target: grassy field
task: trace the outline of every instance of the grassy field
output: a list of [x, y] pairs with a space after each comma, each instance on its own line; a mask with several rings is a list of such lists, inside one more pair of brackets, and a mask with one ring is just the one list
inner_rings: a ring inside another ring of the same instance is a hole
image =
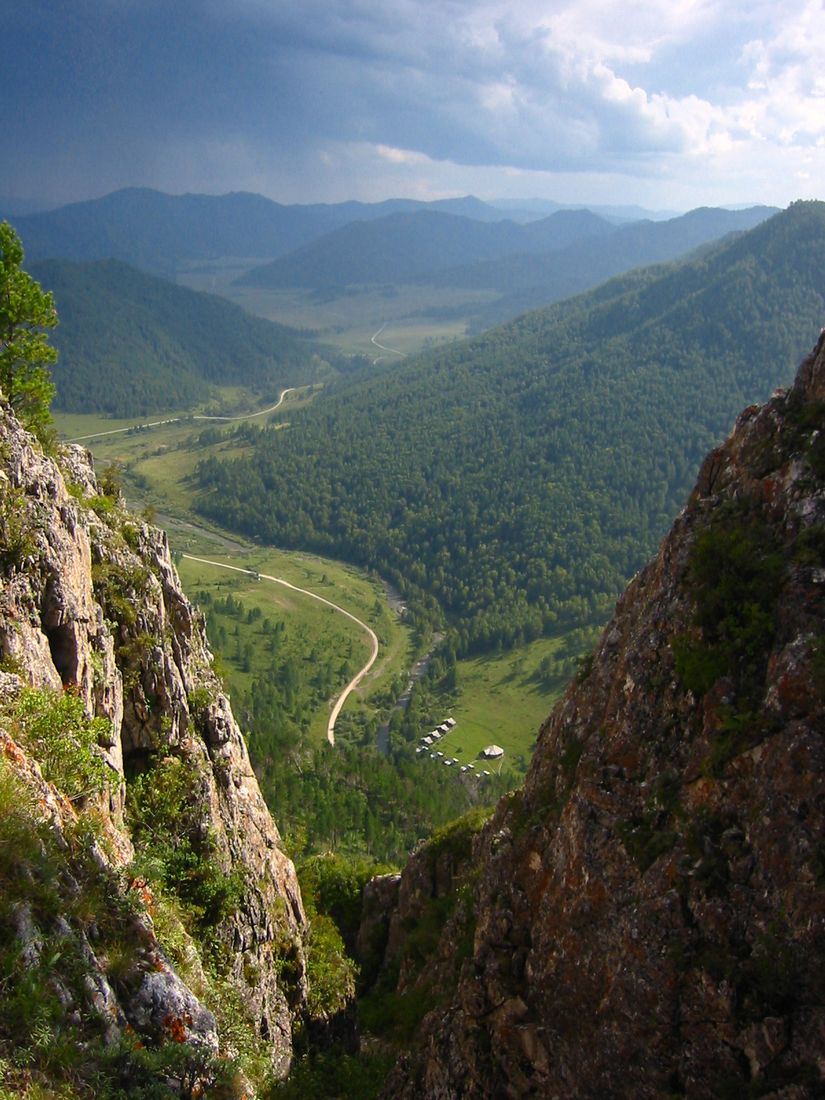
[[[288, 659], [294, 658], [300, 671], [301, 689], [311, 699], [309, 733], [318, 742], [325, 737], [331, 701], [365, 662], [371, 649], [364, 631], [346, 617], [308, 597], [263, 578], [259, 579], [181, 558], [177, 567], [188, 595], [204, 606], [211, 639], [221, 655], [232, 694], [248, 693], [255, 678], [269, 676]], [[342, 605], [373, 628], [379, 637], [379, 659], [345, 707], [345, 712], [387, 687], [412, 660], [409, 632], [389, 609], [381, 583], [339, 563], [310, 556], [247, 547], [209, 554], [213, 560], [281, 578]], [[204, 535], [179, 530], [171, 535], [173, 548], [200, 556], [204, 553]], [[263, 628], [266, 620], [286, 626], [274, 656], [270, 646], [271, 635]], [[221, 615], [215, 608], [229, 595], [242, 606], [242, 615]]]
[[[477, 770], [487, 768], [492, 771], [504, 767], [522, 775], [526, 771], [540, 726], [547, 717], [566, 684], [566, 677], [560, 677], [550, 680], [541, 674], [542, 661], [548, 657], [557, 657], [564, 644], [564, 638], [538, 640], [516, 651], [461, 660], [457, 664], [457, 689], [444, 697], [444, 716], [451, 715], [456, 721], [456, 727], [439, 742], [438, 749], [463, 764], [475, 761]], [[479, 753], [490, 744], [497, 744], [506, 751], [502, 762], [481, 763]]]
[[478, 307], [500, 297], [496, 292], [411, 285], [383, 286], [354, 286], [319, 290], [299, 289], [269, 289], [233, 285], [233, 280], [253, 265], [242, 260], [228, 260], [178, 274], [178, 282], [193, 289], [217, 293], [235, 302], [251, 313], [311, 333], [319, 339], [348, 353], [364, 354], [374, 358], [382, 354], [372, 341], [374, 334], [384, 324], [386, 339], [378, 338], [380, 342], [407, 354], [413, 354], [433, 344], [466, 336], [468, 320]]
[[[231, 438], [221, 437], [207, 448], [192, 446], [200, 432], [216, 423], [185, 420], [140, 431], [95, 436], [83, 442], [92, 450], [99, 471], [116, 462], [124, 471], [126, 495], [135, 511], [149, 506], [167, 531], [174, 550], [277, 576], [336, 602], [373, 627], [381, 641], [378, 661], [355, 695], [347, 701], [344, 716], [373, 711], [372, 700], [406, 675], [414, 660], [409, 632], [390, 609], [381, 581], [345, 564], [311, 555], [260, 547], [203, 521], [193, 513], [191, 475], [198, 461], [212, 453], [227, 457], [242, 451]], [[208, 591], [214, 601], [231, 592], [243, 605], [245, 615], [257, 608], [262, 616], [252, 624], [237, 622], [238, 632], [214, 647], [223, 659], [231, 692], [245, 695], [256, 676], [268, 675], [266, 642], [260, 625], [264, 617], [289, 623], [289, 653], [298, 653], [309, 678], [320, 679], [307, 665], [313, 654], [332, 652], [335, 657], [335, 691], [314, 700], [309, 727], [312, 738], [325, 736], [330, 700], [364, 662], [369, 648], [363, 631], [345, 617], [270, 582], [258, 581], [182, 560], [179, 568], [188, 594]], [[516, 652], [459, 661], [456, 690], [444, 699], [445, 715], [451, 712], [459, 724], [441, 747], [464, 762], [471, 760], [487, 745], [494, 742], [505, 749], [506, 766], [521, 773], [526, 767], [538, 729], [564, 683], [539, 675], [539, 665], [563, 645], [562, 639], [541, 639]], [[129, 422], [106, 420], [100, 417], [56, 415], [60, 434], [69, 438], [131, 426]], [[288, 423], [290, 409], [313, 397], [314, 391], [289, 395], [279, 412], [259, 419]], [[238, 394], [229, 391], [224, 399], [238, 403]], [[170, 420], [175, 412], [151, 419]]]

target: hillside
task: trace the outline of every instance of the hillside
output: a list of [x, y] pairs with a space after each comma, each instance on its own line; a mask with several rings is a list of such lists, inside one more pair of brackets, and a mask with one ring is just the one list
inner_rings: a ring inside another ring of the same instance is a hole
[[403, 372], [378, 365], [366, 377], [341, 385], [279, 432], [243, 430], [254, 452], [233, 462], [210, 460], [199, 467], [202, 512], [278, 545], [309, 548], [375, 567], [406, 592], [420, 612], [452, 622], [459, 653], [510, 644], [605, 617], [623, 585], [654, 547], [683, 500], [702, 455], [723, 436], [736, 411], [785, 383], [825, 313], [825, 277], [820, 260], [825, 242], [825, 205], [803, 202], [690, 263], [635, 272], [572, 301], [526, 316], [479, 338], [406, 363]]
[[13, 218], [30, 262], [54, 257], [82, 261], [117, 258], [144, 270], [171, 276], [183, 263], [229, 256], [271, 258], [286, 253], [351, 221], [383, 217], [393, 212], [430, 208], [485, 220], [501, 220], [507, 215], [473, 198], [446, 200], [430, 204], [401, 199], [372, 204], [351, 202], [337, 204], [283, 205], [256, 194], [236, 193], [219, 196], [200, 194], [171, 195], [145, 188], [127, 188], [93, 200], [70, 204], [57, 209]]
[[608, 222], [587, 211], [561, 212], [526, 226], [507, 221], [490, 224], [441, 212], [420, 210], [414, 213], [394, 213], [375, 221], [355, 221], [278, 260], [252, 269], [236, 281], [238, 285], [274, 288], [291, 287], [323, 288], [356, 284], [427, 282], [436, 274], [459, 265], [491, 260], [515, 252], [540, 252], [556, 250], [575, 241], [608, 236], [616, 230]]
[[526, 310], [537, 308], [588, 290], [608, 279], [637, 267], [675, 259], [732, 233], [751, 229], [779, 211], [769, 207], [754, 207], [737, 211], [701, 207], [681, 216], [659, 221], [642, 221], [619, 227], [608, 238], [584, 237], [567, 245], [551, 256], [516, 254], [439, 273], [432, 279], [438, 286], [496, 290], [502, 295], [502, 299], [486, 307], [473, 325], [476, 330], [507, 320]]
[[270, 263], [255, 267], [236, 280], [236, 285], [269, 288], [326, 288], [372, 284], [432, 283], [437, 286], [498, 292], [502, 300], [484, 304], [474, 323], [479, 328], [590, 289], [606, 279], [639, 266], [673, 259], [732, 232], [750, 229], [777, 211], [764, 206], [746, 210], [698, 209], [680, 217], [658, 222], [646, 221], [619, 227], [586, 210], [561, 211], [527, 225], [502, 222], [492, 225], [432, 212], [391, 215], [375, 221], [352, 223]]
[[[821, 998], [825, 959], [825, 878], [823, 874], [825, 681], [825, 436], [825, 338], [821, 337], [790, 390], [743, 412], [727, 442], [707, 457], [689, 501], [654, 558], [626, 590], [593, 655], [542, 729], [525, 788], [502, 800], [486, 828], [471, 820], [436, 838], [413, 857], [401, 877], [375, 880], [365, 896], [366, 917], [359, 943], [378, 981], [369, 1001], [370, 1017], [386, 1035], [404, 1019], [414, 1050], [399, 1061], [382, 1094], [393, 1100], [553, 1097], [716, 1100], [736, 1096], [813, 1100], [825, 1090], [825, 1012]], [[756, 350], [757, 332], [745, 337], [747, 355]]]
[[[63, 448], [59, 465], [40, 451], [0, 398], [0, 581], [0, 1091], [4, 1097], [62, 1097], [68, 1100], [214, 1095], [239, 1097], [286, 1073], [293, 1056], [293, 1027], [324, 1024], [310, 1003], [312, 948], [296, 876], [258, 787], [240, 731], [215, 671], [200, 616], [182, 593], [164, 534], [129, 515], [108, 484], [96, 482], [85, 450]], [[346, 977], [338, 993], [346, 1001]]]
[[331, 374], [330, 363], [319, 356], [319, 350], [287, 328], [250, 315], [221, 298], [180, 287], [115, 260], [103, 260], [85, 264], [54, 260], [32, 265], [32, 273], [59, 303], [60, 321], [53, 340], [60, 353], [54, 375], [57, 391], [55, 406], [66, 411], [99, 412], [117, 416], [141, 416], [160, 410], [185, 408], [208, 399], [215, 385], [243, 385], [275, 399], [280, 388], [313, 381]]

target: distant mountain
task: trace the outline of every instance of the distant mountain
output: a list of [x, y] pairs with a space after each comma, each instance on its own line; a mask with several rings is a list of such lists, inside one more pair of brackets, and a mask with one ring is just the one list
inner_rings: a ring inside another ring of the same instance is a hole
[[[494, 199], [489, 201], [491, 206], [506, 213], [508, 217], [518, 221], [531, 221], [561, 210], [578, 209], [580, 204], [566, 204], [550, 200], [534, 198], [535, 199]], [[642, 220], [667, 220], [679, 216], [679, 212], [671, 210], [651, 210], [635, 205], [604, 205], [588, 204], [588, 209], [607, 220], [618, 223]]]
[[428, 203], [399, 199], [373, 204], [350, 202], [337, 204], [283, 205], [256, 194], [236, 193], [219, 196], [192, 194], [174, 196], [143, 188], [128, 188], [97, 199], [67, 205], [54, 210], [14, 218], [15, 226], [24, 244], [29, 262], [47, 258], [82, 260], [117, 258], [143, 269], [172, 275], [183, 262], [212, 259], [226, 256], [272, 258], [288, 252], [352, 220], [371, 220], [392, 213], [426, 209], [442, 210], [485, 221], [501, 220], [507, 216], [472, 197]]
[[372, 566], [404, 590], [419, 610], [439, 605], [455, 628], [456, 646], [463, 652], [505, 645], [604, 616], [626, 580], [653, 549], [682, 503], [704, 453], [723, 438], [740, 407], [766, 398], [776, 386], [789, 381], [800, 358], [817, 336], [825, 313], [825, 203], [800, 203], [685, 263], [635, 270], [576, 298], [393, 368], [380, 364], [316, 402], [284, 432], [263, 432], [253, 453], [232, 463], [210, 461], [201, 468], [202, 510], [222, 522], [283, 546], [311, 548]]
[[325, 287], [360, 284], [430, 282], [436, 274], [459, 265], [500, 258], [514, 252], [523, 253], [551, 252], [581, 240], [599, 238], [616, 232], [613, 226], [586, 210], [560, 212], [526, 226], [507, 221], [488, 223], [430, 210], [411, 213], [395, 213], [371, 222], [353, 222], [272, 263], [257, 267], [238, 279], [236, 284], [269, 287]]
[[238, 286], [322, 288], [353, 285], [417, 283], [497, 291], [502, 298], [479, 306], [473, 325], [478, 331], [524, 312], [577, 294], [634, 267], [670, 260], [732, 232], [749, 229], [776, 212], [774, 208], [756, 207], [738, 211], [702, 208], [668, 221], [644, 221], [618, 227], [588, 210], [560, 210], [546, 218], [524, 225], [506, 221], [489, 224], [435, 212], [395, 213], [371, 222], [352, 222], [287, 255], [248, 271], [236, 281]]
[[274, 396], [280, 387], [306, 382], [331, 373], [315, 348], [284, 327], [250, 315], [224, 299], [182, 288], [111, 259], [86, 264], [54, 260], [32, 265], [31, 272], [45, 288], [54, 291], [60, 322], [52, 337], [60, 356], [53, 373], [57, 389], [55, 406], [68, 411], [100, 412], [118, 416], [142, 416], [161, 409], [183, 408], [208, 398], [217, 384], [242, 384]]
[[616, 275], [640, 266], [671, 260], [733, 232], [750, 229], [777, 212], [776, 208], [755, 207], [738, 211], [710, 208], [701, 208], [667, 221], [643, 221], [616, 228], [609, 238], [583, 238], [550, 255], [520, 254], [441, 272], [431, 280], [441, 286], [496, 290], [504, 297], [486, 306], [477, 323], [479, 329], [507, 320], [530, 309], [541, 307], [585, 291]]

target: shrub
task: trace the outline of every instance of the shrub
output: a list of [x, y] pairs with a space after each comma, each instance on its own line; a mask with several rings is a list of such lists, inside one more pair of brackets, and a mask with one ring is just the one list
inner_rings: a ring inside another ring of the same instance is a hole
[[776, 629], [774, 615], [783, 563], [777, 538], [758, 507], [749, 502], [736, 502], [719, 508], [696, 537], [690, 554], [688, 584], [695, 601], [694, 623], [701, 629], [701, 641], [677, 637], [673, 647], [677, 673], [690, 690], [703, 695], [721, 675], [731, 676], [742, 704], [757, 701]]
[[71, 800], [101, 792], [109, 785], [113, 776], [98, 747], [99, 740], [111, 738], [111, 726], [107, 719], [89, 718], [85, 713], [81, 699], [69, 689], [61, 694], [46, 690], [24, 689], [10, 717], [17, 737], [38, 762], [45, 778], [54, 784]]
[[179, 757], [166, 757], [154, 762], [150, 768], [130, 781], [127, 788], [127, 812], [139, 852], [151, 856], [141, 865], [148, 875], [176, 894], [201, 932], [219, 923], [238, 907], [245, 880], [239, 868], [227, 873], [218, 860], [214, 836], [203, 828], [199, 807], [203, 805], [197, 768], [193, 762]]

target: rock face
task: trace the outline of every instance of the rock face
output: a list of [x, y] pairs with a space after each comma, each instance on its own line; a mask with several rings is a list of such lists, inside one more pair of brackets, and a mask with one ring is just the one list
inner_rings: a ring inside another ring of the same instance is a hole
[[[395, 1071], [384, 1094], [393, 1098], [618, 1097], [821, 1096], [825, 1087], [825, 585], [825, 336], [788, 391], [741, 415], [730, 438], [705, 460], [695, 491], [654, 560], [630, 584], [591, 659], [544, 726], [524, 790], [503, 801], [477, 842], [476, 928], [471, 957], [463, 962], [455, 997], [426, 1017], [419, 1046]], [[448, 922], [439, 952], [453, 935]]]
[[[94, 856], [115, 898], [146, 894], [146, 903], [132, 931], [133, 960], [123, 981], [113, 981], [105, 958], [84, 926], [63, 920], [89, 962], [90, 1001], [116, 1031], [129, 1027], [152, 1042], [168, 1034], [215, 1049], [225, 1046], [214, 1019], [163, 951], [153, 924], [151, 889], [127, 871], [136, 849], [127, 816], [127, 781], [173, 762], [187, 778], [189, 837], [194, 849], [207, 851], [219, 878], [232, 878], [234, 895], [216, 914], [209, 931], [211, 953], [270, 1050], [276, 1073], [285, 1073], [292, 1055], [292, 1023], [305, 1007], [304, 914], [296, 877], [253, 775], [244, 741], [214, 672], [201, 618], [182, 593], [164, 534], [133, 518], [98, 486], [87, 452], [69, 447], [58, 464], [43, 455], [4, 404], [0, 406], [0, 652], [6, 672], [1, 686], [7, 717], [25, 686], [72, 693], [80, 699], [87, 715], [108, 719], [108, 732], [100, 745], [111, 779], [97, 807], [106, 839], [93, 844]], [[47, 781], [7, 718], [0, 733], [2, 756], [29, 797], [41, 808], [59, 848], [78, 823], [78, 811], [89, 799], [69, 801]], [[17, 935], [34, 953], [43, 937], [55, 935], [55, 927], [41, 928], [23, 905], [17, 916]]]

